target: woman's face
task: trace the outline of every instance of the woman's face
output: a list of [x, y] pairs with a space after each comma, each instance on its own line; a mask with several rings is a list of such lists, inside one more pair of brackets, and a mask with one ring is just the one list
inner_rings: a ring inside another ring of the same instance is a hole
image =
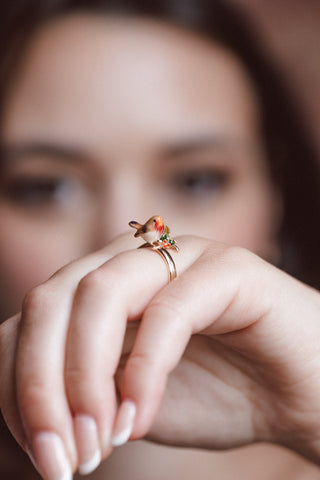
[[2, 137], [5, 151], [1, 173], [0, 212], [0, 298], [4, 316], [14, 313], [27, 289], [44, 280], [60, 266], [77, 257], [104, 245], [114, 236], [126, 230], [129, 220], [145, 221], [154, 214], [161, 214], [174, 236], [185, 233], [198, 235], [245, 247], [268, 259], [272, 256], [276, 226], [276, 210], [273, 192], [267, 173], [259, 130], [259, 112], [253, 89], [244, 69], [236, 58], [226, 50], [195, 35], [163, 24], [145, 20], [107, 18], [81, 14], [52, 22], [36, 34], [15, 79], [11, 82], [4, 118]]

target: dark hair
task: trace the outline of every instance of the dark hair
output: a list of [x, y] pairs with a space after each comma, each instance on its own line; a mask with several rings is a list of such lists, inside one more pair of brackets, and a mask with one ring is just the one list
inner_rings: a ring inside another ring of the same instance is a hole
[[147, 16], [189, 28], [219, 42], [231, 50], [242, 62], [251, 78], [260, 102], [262, 132], [272, 177], [282, 196], [284, 215], [279, 234], [279, 240], [281, 251], [281, 268], [312, 285], [320, 287], [319, 263], [320, 231], [319, 224], [320, 202], [320, 178], [316, 152], [303, 125], [297, 108], [289, 94], [289, 88], [260, 45], [256, 34], [241, 11], [232, 6], [225, 0], [11, 0], [0, 5], [0, 109], [3, 104], [6, 86], [15, 69], [24, 50], [26, 42], [41, 23], [53, 17], [77, 11], [93, 11], [131, 16]]

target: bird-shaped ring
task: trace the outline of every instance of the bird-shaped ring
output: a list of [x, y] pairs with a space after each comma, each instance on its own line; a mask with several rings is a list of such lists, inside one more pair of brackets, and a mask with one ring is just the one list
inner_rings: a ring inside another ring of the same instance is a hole
[[138, 248], [148, 248], [157, 252], [163, 259], [165, 261], [169, 277], [169, 282], [176, 278], [177, 274], [175, 263], [172, 257], [168, 251], [168, 249], [173, 249], [179, 252], [179, 248], [175, 240], [170, 238], [170, 231], [167, 225], [165, 226], [161, 216], [152, 216], [145, 224], [141, 224], [135, 221], [130, 221], [128, 225], [136, 229], [135, 237], [142, 237], [146, 242]]
[[170, 230], [168, 226], [165, 226], [162, 217], [157, 215], [150, 218], [146, 223], [142, 224], [135, 221], [130, 221], [128, 225], [136, 229], [134, 236], [137, 237], [141, 237], [151, 246], [155, 249], [159, 248], [170, 249], [174, 249], [179, 252], [179, 248], [175, 240], [170, 238]]

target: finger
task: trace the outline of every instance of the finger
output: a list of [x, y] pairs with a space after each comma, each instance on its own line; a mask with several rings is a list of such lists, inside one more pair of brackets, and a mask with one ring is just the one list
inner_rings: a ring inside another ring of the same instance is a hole
[[[119, 445], [128, 440], [133, 426], [134, 405], [130, 400], [134, 400], [139, 396], [139, 406], [138, 419], [135, 425], [134, 438], [137, 438], [146, 433], [147, 428], [157, 409], [165, 386], [166, 375], [157, 376], [158, 366], [154, 361], [156, 354], [158, 364], [166, 371], [170, 371], [173, 363], [182, 355], [184, 347], [190, 337], [190, 331], [186, 322], [172, 324], [165, 316], [160, 318], [158, 323], [150, 323], [148, 328], [148, 322], [143, 322], [142, 330], [139, 330], [133, 351], [125, 368], [122, 396], [124, 400], [124, 406], [120, 408], [114, 428], [112, 441], [113, 445]], [[209, 242], [199, 238], [196, 242], [194, 237], [179, 238], [184, 254], [171, 252], [177, 267], [178, 274], [182, 272], [195, 262]], [[173, 327], [177, 328], [175, 333], [164, 342], [161, 349], [158, 348], [158, 335], [168, 322], [169, 330], [173, 333]], [[139, 392], [148, 387], [144, 380], [147, 375], [154, 376], [155, 381], [151, 382], [152, 387], [146, 396], [144, 401], [143, 394], [135, 396], [135, 391]], [[162, 289], [165, 297], [177, 280]], [[148, 252], [151, 259], [159, 258], [152, 250]], [[158, 298], [159, 292], [151, 302], [151, 306]], [[149, 310], [149, 305], [142, 318]], [[176, 356], [176, 360], [172, 357], [174, 352]], [[148, 329], [151, 331], [149, 336]], [[181, 346], [179, 350], [179, 341]]]
[[15, 357], [18, 339], [18, 334], [21, 315], [17, 314], [1, 324], [0, 327], [0, 383], [1, 387], [0, 392], [0, 406], [3, 417], [12, 435], [23, 449], [27, 449], [26, 440], [19, 414], [16, 400], [15, 377]]
[[109, 244], [97, 251], [91, 253], [85, 256], [75, 260], [64, 266], [52, 275], [49, 280], [56, 279], [60, 282], [66, 282], [66, 287], [72, 285], [76, 287], [79, 280], [89, 272], [94, 270], [111, 258], [121, 252], [136, 249], [137, 247], [136, 243], [129, 233], [125, 233], [114, 238]]
[[30, 450], [36, 458], [39, 470], [45, 478], [50, 479], [60, 475], [70, 476], [77, 463], [77, 454], [74, 442], [73, 427], [73, 422], [66, 395], [64, 380], [64, 363], [70, 313], [72, 308], [73, 296], [80, 279], [90, 271], [96, 268], [126, 245], [128, 245], [128, 235], [124, 235], [113, 242], [107, 247], [80, 260], [75, 261], [63, 268], [42, 285], [32, 290], [26, 297], [23, 305], [20, 336], [17, 348], [16, 365], [17, 398], [19, 411]]
[[[73, 467], [76, 463], [76, 452], [73, 440], [73, 425], [65, 393], [63, 374], [64, 368], [65, 346], [68, 327], [68, 315], [71, 309], [72, 295], [65, 293], [58, 284], [53, 288], [54, 280], [35, 289], [26, 296], [22, 312], [21, 332], [17, 352], [16, 376], [17, 380], [17, 398], [20, 413], [30, 448], [38, 463], [40, 473], [45, 477], [51, 478], [60, 475], [70, 476]], [[57, 465], [51, 465], [50, 458], [52, 454]]]
[[[268, 312], [268, 302], [264, 300], [263, 293], [256, 288], [256, 282], [250, 272], [251, 255], [236, 249], [230, 249], [215, 244], [205, 251], [194, 264], [185, 270], [185, 255], [176, 255], [175, 262], [184, 270], [177, 279], [157, 294], [145, 310], [134, 346], [124, 371], [122, 395], [125, 404], [129, 400], [136, 406], [137, 410], [131, 438], [139, 438], [145, 435], [150, 428], [163, 396], [168, 375], [177, 365], [182, 356], [192, 334], [206, 331], [211, 334], [224, 333], [243, 328]], [[182, 246], [181, 251], [186, 252], [188, 248], [188, 242], [180, 242]], [[239, 294], [242, 285], [246, 286], [246, 295]], [[120, 406], [119, 417], [121, 418], [122, 412]], [[253, 296], [257, 301], [251, 302]]]
[[[70, 407], [75, 417], [76, 435], [80, 466], [80, 471], [87, 473], [96, 467], [102, 456], [106, 456], [110, 449], [110, 437], [116, 409], [116, 397], [114, 377], [119, 361], [128, 320], [139, 318], [150, 300], [167, 282], [167, 270], [165, 264], [153, 253], [141, 249], [133, 252], [124, 252], [111, 259], [99, 268], [82, 279], [76, 291], [69, 329], [66, 362], [66, 386]], [[85, 431], [95, 429], [95, 435], [88, 435]], [[80, 421], [82, 427], [76, 427]]]

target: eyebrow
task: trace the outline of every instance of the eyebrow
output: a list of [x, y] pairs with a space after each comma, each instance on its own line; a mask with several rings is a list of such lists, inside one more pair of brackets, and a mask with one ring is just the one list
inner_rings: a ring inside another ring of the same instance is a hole
[[0, 153], [1, 161], [19, 161], [24, 157], [29, 155], [32, 156], [45, 156], [52, 157], [58, 160], [78, 161], [85, 158], [85, 155], [83, 151], [68, 145], [58, 144], [48, 141], [33, 141], [31, 142], [12, 144], [1, 143], [0, 148]]
[[222, 135], [200, 135], [183, 138], [168, 144], [163, 149], [162, 147], [161, 152], [165, 158], [177, 157], [198, 152], [209, 150], [226, 151], [241, 147], [244, 143], [239, 138], [232, 136]]
[[[33, 140], [33, 141], [13, 143], [0, 143], [0, 163], [14, 161], [18, 161], [28, 156], [39, 157], [43, 156], [62, 161], [81, 162], [89, 157], [83, 150], [71, 145], [57, 143], [47, 140]], [[177, 158], [196, 153], [215, 150], [218, 151], [226, 151], [241, 147], [242, 143], [239, 138], [232, 136], [222, 135], [213, 135], [211, 134], [205, 135], [200, 134], [187, 136], [163, 144], [157, 148], [161, 158], [168, 159]]]

